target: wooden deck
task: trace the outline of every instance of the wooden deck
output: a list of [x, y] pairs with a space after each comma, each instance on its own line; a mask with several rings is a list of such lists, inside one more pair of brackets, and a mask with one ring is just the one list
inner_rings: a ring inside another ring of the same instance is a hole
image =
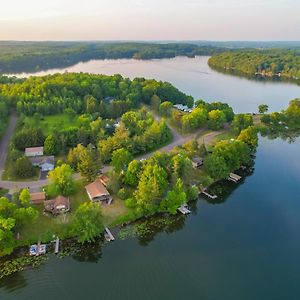
[[55, 243], [55, 251], [54, 251], [56, 255], [59, 251], [59, 247], [60, 241], [58, 237], [57, 236]]
[[236, 183], [242, 179], [242, 177], [236, 174], [232, 173], [230, 173], [228, 179], [229, 180], [230, 180]]
[[109, 241], [114, 241], [115, 239], [110, 230], [106, 227], [105, 228], [105, 234], [104, 234], [106, 241], [111, 242]]
[[204, 191], [200, 192], [211, 199], [215, 199], [219, 196], [215, 195], [212, 195], [206, 192], [207, 191]]
[[185, 204], [181, 205], [178, 209], [178, 211], [185, 215], [191, 213], [191, 212], [188, 208], [187, 204]]

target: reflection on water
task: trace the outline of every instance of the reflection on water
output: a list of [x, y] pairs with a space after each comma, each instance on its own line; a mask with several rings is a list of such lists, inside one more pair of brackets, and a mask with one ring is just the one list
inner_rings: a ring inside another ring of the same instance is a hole
[[7, 293], [12, 293], [16, 290], [18, 290], [26, 287], [28, 283], [27, 282], [26, 278], [24, 277], [22, 272], [19, 272], [7, 277], [4, 277], [4, 278], [0, 280], [0, 290], [2, 289]]

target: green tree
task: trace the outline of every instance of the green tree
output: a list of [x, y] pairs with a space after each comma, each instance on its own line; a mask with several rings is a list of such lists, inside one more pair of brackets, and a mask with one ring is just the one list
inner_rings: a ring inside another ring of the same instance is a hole
[[223, 157], [212, 154], [211, 153], [204, 161], [204, 166], [206, 171], [209, 175], [211, 177], [214, 179], [218, 179], [225, 178], [229, 175], [230, 171]]
[[211, 110], [208, 114], [208, 127], [213, 130], [218, 130], [223, 127], [226, 122], [226, 117], [223, 111], [219, 110]]
[[245, 143], [254, 150], [258, 145], [258, 141], [257, 130], [252, 126], [251, 126], [247, 128], [242, 130], [239, 135], [237, 139]]
[[91, 114], [95, 113], [97, 109], [97, 100], [92, 96], [88, 96], [85, 98], [86, 104], [86, 113]]
[[122, 172], [126, 171], [129, 164], [133, 159], [133, 157], [131, 153], [127, 150], [123, 148], [116, 150], [112, 153], [112, 161], [111, 163], [114, 168], [116, 172]]
[[161, 100], [160, 99], [156, 94], [152, 96], [151, 99], [151, 106], [153, 110], [158, 111], [161, 103]]
[[171, 112], [172, 112], [173, 105], [172, 103], [168, 101], [163, 101], [165, 102], [161, 103], [159, 107], [159, 111], [162, 116], [169, 117], [171, 116]]
[[253, 125], [253, 119], [252, 115], [248, 114], [237, 114], [239, 115], [235, 115], [235, 116], [232, 123], [232, 127], [238, 134], [242, 129], [246, 129], [248, 127]]
[[262, 104], [258, 106], [258, 110], [260, 114], [263, 114], [267, 112], [269, 107], [267, 106], [269, 105], [263, 104]]
[[28, 189], [22, 189], [20, 193], [19, 199], [21, 204], [22, 204], [22, 206], [26, 207], [30, 206], [30, 202], [31, 200], [30, 194]]
[[85, 177], [88, 181], [91, 181], [95, 179], [101, 167], [101, 163], [98, 152], [95, 148], [94, 150], [90, 144], [87, 148], [82, 147], [84, 148], [80, 155], [78, 163], [78, 171], [79, 169], [81, 175]]
[[102, 219], [102, 215], [101, 208], [98, 204], [90, 202], [85, 202], [80, 205], [75, 212], [72, 224], [72, 228], [71, 231], [73, 235], [77, 236], [78, 242], [82, 243], [95, 241], [96, 237], [102, 234], [104, 228]]
[[161, 201], [160, 205], [160, 209], [163, 211], [167, 211], [172, 214], [176, 214], [177, 210], [182, 204], [186, 203], [187, 199], [186, 193], [185, 193], [182, 180], [178, 178], [174, 187], [171, 191], [169, 191], [166, 198]]
[[18, 158], [15, 164], [15, 171], [16, 175], [22, 178], [29, 178], [35, 175], [35, 169], [31, 162], [29, 158], [25, 156], [20, 156], [22, 157]]
[[164, 191], [168, 184], [167, 179], [167, 174], [165, 170], [161, 167], [157, 165], [153, 166], [154, 165], [147, 165], [144, 170], [140, 178], [139, 183], [137, 189], [134, 194], [136, 200], [138, 212], [143, 212], [147, 214], [155, 212], [158, 209], [159, 201]]
[[132, 186], [137, 186], [139, 180], [139, 176], [141, 169], [141, 162], [140, 162], [136, 160], [132, 160], [129, 164], [125, 176], [125, 183]]
[[59, 194], [66, 196], [71, 195], [74, 190], [74, 182], [72, 177], [73, 173], [73, 171], [69, 165], [65, 164], [62, 165], [57, 167], [53, 170], [49, 172], [49, 177], [51, 184], [57, 192]]
[[44, 145], [44, 150], [45, 154], [50, 155], [57, 155], [59, 151], [59, 146], [57, 140], [53, 134], [49, 134], [45, 140]]

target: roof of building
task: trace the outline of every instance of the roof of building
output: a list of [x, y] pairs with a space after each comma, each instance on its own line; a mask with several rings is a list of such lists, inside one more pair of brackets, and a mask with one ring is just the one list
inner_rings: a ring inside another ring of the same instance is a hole
[[105, 187], [98, 178], [97, 180], [96, 180], [92, 183], [84, 187], [93, 200], [93, 198], [96, 198], [104, 195], [110, 195], [106, 188]]
[[70, 203], [69, 198], [67, 198], [63, 196], [59, 195], [61, 196], [58, 196], [54, 199], [45, 201], [44, 204], [45, 209], [46, 211], [55, 213], [59, 211], [60, 209], [60, 208], [64, 207], [64, 210], [67, 211], [70, 209]]
[[45, 200], [46, 198], [45, 192], [37, 192], [35, 193], [30, 193], [31, 202], [32, 201]]
[[99, 178], [99, 179], [104, 186], [106, 187], [109, 181], [109, 177], [105, 175], [101, 175]]
[[192, 161], [196, 163], [202, 163], [203, 162], [203, 158], [199, 157], [192, 157]]
[[37, 165], [50, 164], [54, 165], [55, 164], [55, 160], [54, 156], [37, 156], [39, 157], [34, 157], [30, 158], [30, 161], [33, 163], [31, 164]]
[[44, 147], [28, 147], [30, 148], [25, 148], [25, 152], [28, 153], [40, 152], [41, 151], [43, 152]]

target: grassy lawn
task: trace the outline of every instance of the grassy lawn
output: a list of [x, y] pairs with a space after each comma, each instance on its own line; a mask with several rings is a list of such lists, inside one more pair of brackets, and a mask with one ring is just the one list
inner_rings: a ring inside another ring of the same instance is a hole
[[102, 206], [102, 211], [104, 220], [104, 225], [108, 226], [112, 224], [114, 222], [121, 216], [126, 215], [128, 212], [128, 210], [125, 205], [125, 201], [118, 199], [115, 197], [113, 197], [113, 203], [109, 206]]
[[62, 130], [66, 129], [70, 127], [77, 127], [79, 124], [78, 118], [76, 115], [75, 117], [71, 119], [68, 115], [64, 114], [59, 114], [55, 115], [45, 116], [44, 117], [37, 121], [34, 116], [32, 117], [26, 117], [25, 122], [25, 124], [33, 126], [37, 126], [37, 125], [41, 128], [45, 135], [47, 135], [57, 129], [58, 130]]
[[209, 144], [213, 145], [222, 140], [229, 140], [233, 138], [236, 138], [236, 134], [232, 131], [231, 130], [221, 133], [213, 138], [213, 139], [210, 140]]

